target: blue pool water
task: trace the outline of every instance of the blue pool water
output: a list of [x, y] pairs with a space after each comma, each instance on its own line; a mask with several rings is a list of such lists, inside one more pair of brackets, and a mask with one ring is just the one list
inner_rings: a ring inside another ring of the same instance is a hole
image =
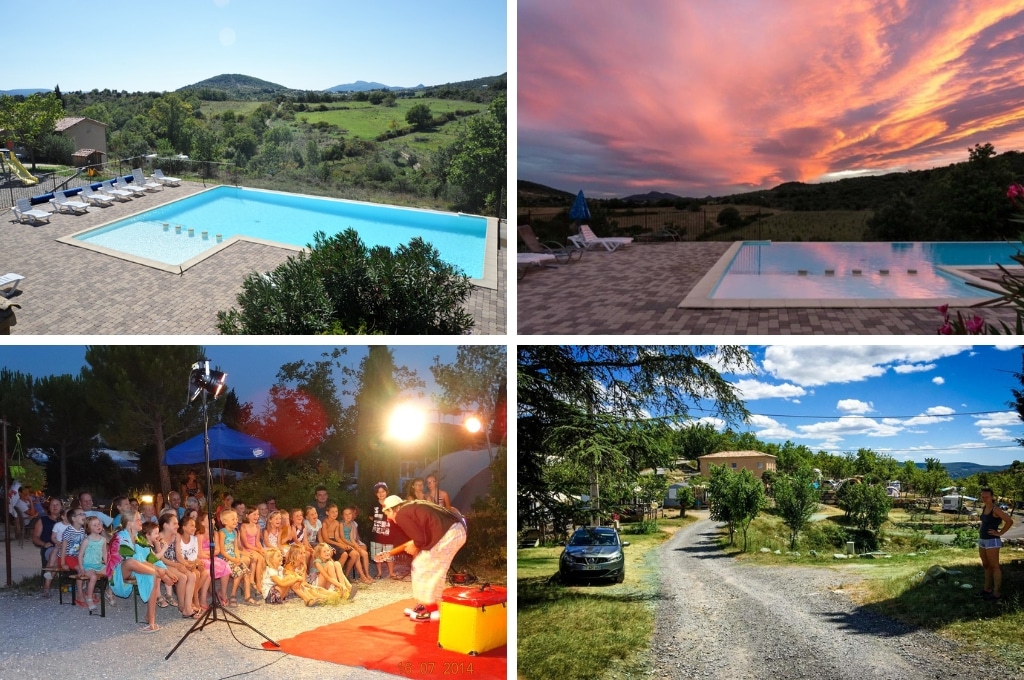
[[180, 265], [219, 245], [217, 234], [224, 242], [236, 235], [300, 247], [312, 244], [314, 232], [322, 231], [330, 236], [352, 227], [368, 247], [385, 246], [394, 249], [418, 236], [436, 247], [442, 259], [459, 267], [471, 278], [483, 278], [486, 221], [483, 217], [354, 202], [223, 186], [150, 210], [74, 237], [78, 240], [169, 265]]
[[986, 242], [924, 243], [785, 243], [747, 242], [739, 249], [709, 297], [716, 299], [910, 299], [992, 297], [988, 293], [965, 284], [961, 279], [937, 268], [942, 265], [953, 266], [1015, 264], [1011, 258], [1019, 249], [1014, 244]]

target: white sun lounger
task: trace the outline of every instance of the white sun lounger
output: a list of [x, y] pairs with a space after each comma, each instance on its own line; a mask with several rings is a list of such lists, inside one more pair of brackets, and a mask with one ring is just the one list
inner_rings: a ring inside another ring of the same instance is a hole
[[152, 177], [163, 184], [170, 186], [179, 186], [182, 181], [178, 178], [165, 176], [160, 168], [153, 171]]
[[135, 184], [151, 192], [162, 190], [164, 184], [145, 178], [142, 168], [135, 168], [132, 172]]
[[[8, 273], [0, 277], [0, 295], [6, 298], [10, 298], [16, 291], [21, 280], [25, 278], [24, 276], [14, 273]], [[5, 291], [3, 289], [8, 286], [11, 287]]]
[[124, 180], [124, 178], [119, 178], [112, 181], [112, 186], [123, 191], [127, 191], [134, 197], [138, 197], [146, 195], [146, 189], [140, 186], [136, 186]]
[[88, 204], [77, 200], [73, 200], [61, 192], [57, 192], [50, 201], [58, 213], [68, 213], [76, 215], [88, 212]]
[[105, 194], [93, 192], [92, 189], [87, 187], [83, 189], [81, 196], [92, 205], [103, 207], [109, 206], [113, 204], [112, 198]]
[[40, 224], [44, 222], [49, 222], [49, 218], [53, 213], [46, 211], [32, 208], [29, 198], [25, 197], [17, 199], [16, 205], [11, 208], [19, 221], [23, 223], [27, 221], [33, 224]]
[[532, 266], [545, 266], [546, 263], [555, 263], [557, 260], [556, 255], [544, 253], [517, 253], [517, 267], [520, 274], [519, 278], [525, 275], [526, 270]]
[[125, 202], [131, 199], [132, 192], [116, 187], [113, 180], [110, 180], [109, 183], [104, 183], [100, 189], [106, 194], [121, 202]]
[[597, 246], [603, 246], [606, 250], [610, 252], [614, 251], [621, 246], [631, 244], [634, 240], [630, 237], [598, 237], [588, 225], [580, 225], [580, 235], [570, 236], [569, 238], [577, 247], [585, 250], [589, 250]]

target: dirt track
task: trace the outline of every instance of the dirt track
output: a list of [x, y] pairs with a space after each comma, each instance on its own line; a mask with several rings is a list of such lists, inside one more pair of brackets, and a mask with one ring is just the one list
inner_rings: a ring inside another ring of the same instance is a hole
[[840, 590], [858, 577], [828, 569], [799, 567], [775, 568], [748, 565], [723, 554], [712, 540], [717, 534], [716, 523], [703, 519], [679, 531], [661, 550], [662, 596], [657, 612], [655, 641], [652, 647], [652, 676], [668, 678], [793, 679], [935, 678], [970, 677], [1022, 678], [1021, 669], [1009, 669], [959, 649], [957, 645], [930, 632], [908, 626], [867, 611], [853, 604]]

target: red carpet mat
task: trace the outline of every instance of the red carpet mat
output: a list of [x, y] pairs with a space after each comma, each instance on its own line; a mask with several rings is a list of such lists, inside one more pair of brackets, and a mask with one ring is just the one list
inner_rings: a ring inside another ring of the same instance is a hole
[[[415, 623], [403, 614], [404, 609], [415, 606], [415, 601], [410, 599], [395, 603], [344, 621], [320, 627], [280, 641], [281, 651], [295, 655], [349, 666], [360, 667], [412, 678], [463, 676], [478, 679], [505, 679], [507, 675], [507, 648], [503, 646], [477, 656], [465, 655], [437, 648], [439, 622]], [[273, 646], [265, 642], [264, 647], [273, 651]]]

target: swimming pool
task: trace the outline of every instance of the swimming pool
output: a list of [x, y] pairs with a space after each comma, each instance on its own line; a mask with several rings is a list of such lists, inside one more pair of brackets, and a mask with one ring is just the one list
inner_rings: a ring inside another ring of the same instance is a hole
[[313, 242], [313, 234], [320, 230], [330, 236], [352, 227], [368, 247], [385, 246], [394, 249], [418, 235], [438, 249], [442, 259], [461, 268], [472, 280], [485, 278], [485, 248], [490, 227], [488, 218], [429, 210], [389, 206], [230, 186], [219, 186], [99, 227], [86, 230], [59, 240], [177, 273], [182, 271], [239, 240], [247, 240], [298, 250]]
[[988, 242], [922, 242], [876, 243], [799, 242], [794, 243], [745, 242], [734, 244], [680, 305], [684, 307], [719, 307], [812, 306], [851, 307], [927, 306], [949, 302], [966, 305], [991, 297], [990, 293], [968, 285], [966, 281], [977, 281], [976, 270], [993, 270], [997, 264], [1016, 265], [1011, 258], [1019, 248], [1013, 244]]

